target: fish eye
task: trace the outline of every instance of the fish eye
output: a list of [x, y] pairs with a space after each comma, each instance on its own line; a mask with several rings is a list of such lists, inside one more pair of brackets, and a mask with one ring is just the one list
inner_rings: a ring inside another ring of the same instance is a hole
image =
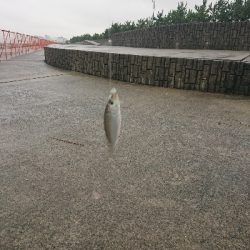
[[110, 104], [113, 105], [113, 101], [110, 101]]

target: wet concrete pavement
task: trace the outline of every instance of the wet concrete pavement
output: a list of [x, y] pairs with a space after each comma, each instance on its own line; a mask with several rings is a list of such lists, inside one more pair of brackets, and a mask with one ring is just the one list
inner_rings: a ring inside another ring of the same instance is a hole
[[[42, 51], [0, 63], [0, 205], [0, 249], [248, 249], [250, 242], [250, 210], [249, 191], [250, 161], [249, 157], [250, 141], [250, 99], [245, 97], [205, 93], [128, 84], [57, 69], [44, 64]], [[115, 85], [122, 101], [122, 132], [115, 154], [109, 155], [103, 128], [103, 114], [109, 91]]]

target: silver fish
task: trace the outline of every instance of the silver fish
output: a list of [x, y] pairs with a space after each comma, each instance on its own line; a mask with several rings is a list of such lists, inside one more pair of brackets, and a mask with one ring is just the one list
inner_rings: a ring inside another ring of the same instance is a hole
[[106, 136], [108, 140], [108, 141], [111, 145], [113, 148], [115, 146], [118, 140], [118, 138], [120, 134], [121, 123], [121, 119], [120, 104], [119, 97], [115, 88], [112, 88], [109, 95], [108, 102], [105, 109], [104, 116], [104, 128]]

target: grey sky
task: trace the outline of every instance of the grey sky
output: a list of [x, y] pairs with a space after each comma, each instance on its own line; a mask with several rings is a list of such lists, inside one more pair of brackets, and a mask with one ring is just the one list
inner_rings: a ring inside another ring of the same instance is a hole
[[[80, 35], [86, 33], [90, 33], [90, 34], [103, 32], [112, 22], [122, 22], [128, 20], [136, 20], [140, 18], [151, 16], [153, 8], [152, 0], [66, 0], [0, 0], [0, 29], [5, 29], [33, 35], [43, 35], [47, 34], [51, 36], [62, 36], [69, 38], [75, 35]], [[156, 0], [156, 11], [164, 9], [165, 13], [170, 10], [176, 8], [178, 0]], [[188, 2], [188, 8], [193, 8], [195, 4], [201, 4], [202, 0], [192, 0]], [[210, 0], [209, 2], [214, 2], [214, 0]]]

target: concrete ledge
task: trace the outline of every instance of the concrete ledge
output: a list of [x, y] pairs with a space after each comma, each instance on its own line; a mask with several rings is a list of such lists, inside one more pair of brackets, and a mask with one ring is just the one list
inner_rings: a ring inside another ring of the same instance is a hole
[[61, 45], [52, 45], [45, 48], [45, 60], [47, 64], [64, 69], [76, 71], [88, 74], [127, 82], [157, 86], [184, 89], [198, 90], [202, 91], [224, 93], [250, 95], [250, 57], [249, 52], [221, 51], [215, 51], [204, 50], [200, 51], [194, 50], [166, 50], [113, 47]]

